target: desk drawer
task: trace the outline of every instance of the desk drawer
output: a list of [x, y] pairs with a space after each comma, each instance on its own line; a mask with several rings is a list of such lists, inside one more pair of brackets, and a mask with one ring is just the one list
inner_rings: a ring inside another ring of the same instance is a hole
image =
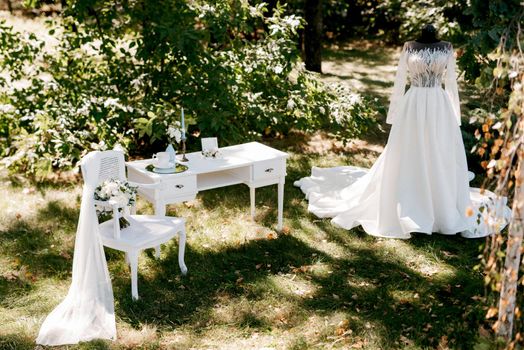
[[175, 179], [171, 179], [162, 183], [160, 196], [165, 197], [170, 197], [193, 192], [197, 192], [197, 185], [196, 176], [186, 176]]
[[258, 162], [254, 163], [253, 168], [253, 180], [255, 181], [285, 175], [285, 159], [272, 159], [266, 161]]

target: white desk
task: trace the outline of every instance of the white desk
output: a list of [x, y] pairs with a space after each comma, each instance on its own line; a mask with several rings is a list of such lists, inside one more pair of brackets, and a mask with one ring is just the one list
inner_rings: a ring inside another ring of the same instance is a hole
[[128, 176], [130, 181], [146, 183], [160, 183], [159, 189], [139, 189], [138, 193], [154, 205], [156, 215], [165, 215], [165, 205], [192, 200], [199, 191], [239, 184], [246, 184], [250, 189], [251, 216], [254, 220], [255, 213], [255, 188], [278, 184], [278, 220], [277, 229], [281, 231], [283, 222], [283, 200], [286, 171], [286, 161], [288, 154], [256, 142], [252, 142], [228, 147], [220, 148], [222, 157], [218, 159], [204, 158], [200, 152], [191, 153], [186, 155], [189, 160], [186, 164], [189, 168], [186, 172], [175, 174], [158, 174], [145, 170], [146, 166], [150, 164], [152, 159], [127, 162]]

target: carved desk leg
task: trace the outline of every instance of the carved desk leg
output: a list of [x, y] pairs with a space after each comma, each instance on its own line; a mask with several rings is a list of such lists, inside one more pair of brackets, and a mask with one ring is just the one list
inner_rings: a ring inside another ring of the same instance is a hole
[[[156, 189], [155, 192], [155, 199], [154, 206], [155, 216], [165, 216], [166, 212], [166, 207], [165, 203], [162, 202], [160, 198], [160, 194], [158, 189]], [[161, 254], [160, 245], [155, 247], [155, 256], [157, 259], [160, 258], [160, 252]]]
[[282, 230], [283, 224], [283, 206], [284, 192], [285, 178], [281, 178], [278, 184], [278, 219], [277, 228], [279, 231]]
[[251, 217], [254, 222], [255, 216], [255, 187], [250, 187], [250, 197], [251, 213]]

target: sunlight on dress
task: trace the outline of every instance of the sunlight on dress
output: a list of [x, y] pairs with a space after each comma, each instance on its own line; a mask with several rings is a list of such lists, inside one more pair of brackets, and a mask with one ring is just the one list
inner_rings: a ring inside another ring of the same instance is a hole
[[[407, 42], [402, 50], [386, 123], [392, 124], [387, 145], [371, 169], [348, 166], [329, 168], [313, 167], [311, 176], [296, 181], [294, 185], [301, 188], [309, 202], [308, 210], [320, 218], [330, 217], [335, 225], [349, 230], [359, 225], [371, 236], [410, 239], [412, 231], [429, 234], [435, 232], [447, 235], [461, 234], [469, 238], [483, 237], [493, 233], [495, 224], [500, 228], [506, 225], [511, 213], [504, 198], [496, 198], [492, 192], [469, 188], [469, 182], [465, 150], [460, 130], [460, 110], [453, 50], [449, 42], [421, 45], [415, 42]], [[410, 88], [405, 92], [408, 76], [410, 81]]]

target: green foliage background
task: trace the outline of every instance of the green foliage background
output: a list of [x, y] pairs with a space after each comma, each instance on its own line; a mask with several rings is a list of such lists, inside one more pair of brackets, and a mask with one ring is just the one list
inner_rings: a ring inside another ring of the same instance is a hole
[[[221, 145], [285, 134], [294, 129], [306, 131], [328, 129], [344, 140], [365, 132], [374, 122], [374, 111], [369, 103], [355, 92], [335, 86], [326, 86], [303, 68], [297, 44], [297, 35], [304, 22], [298, 16], [285, 14], [285, 8], [278, 6], [268, 15], [265, 4], [252, 5], [245, 0], [221, 0], [211, 4], [205, 1], [70, 1], [59, 19], [50, 24], [50, 34], [57, 42], [45, 44], [33, 36], [25, 36], [4, 25], [0, 26], [0, 38], [5, 44], [0, 49], [0, 69], [7, 78], [0, 82], [0, 136], [4, 141], [0, 147], [5, 162], [11, 169], [41, 176], [58, 169], [73, 167], [83, 154], [94, 149], [104, 149], [120, 143], [133, 153], [146, 153], [166, 146], [165, 128], [180, 118], [180, 109], [184, 108], [190, 124], [189, 134], [219, 137]], [[190, 138], [189, 147], [198, 143]]]

